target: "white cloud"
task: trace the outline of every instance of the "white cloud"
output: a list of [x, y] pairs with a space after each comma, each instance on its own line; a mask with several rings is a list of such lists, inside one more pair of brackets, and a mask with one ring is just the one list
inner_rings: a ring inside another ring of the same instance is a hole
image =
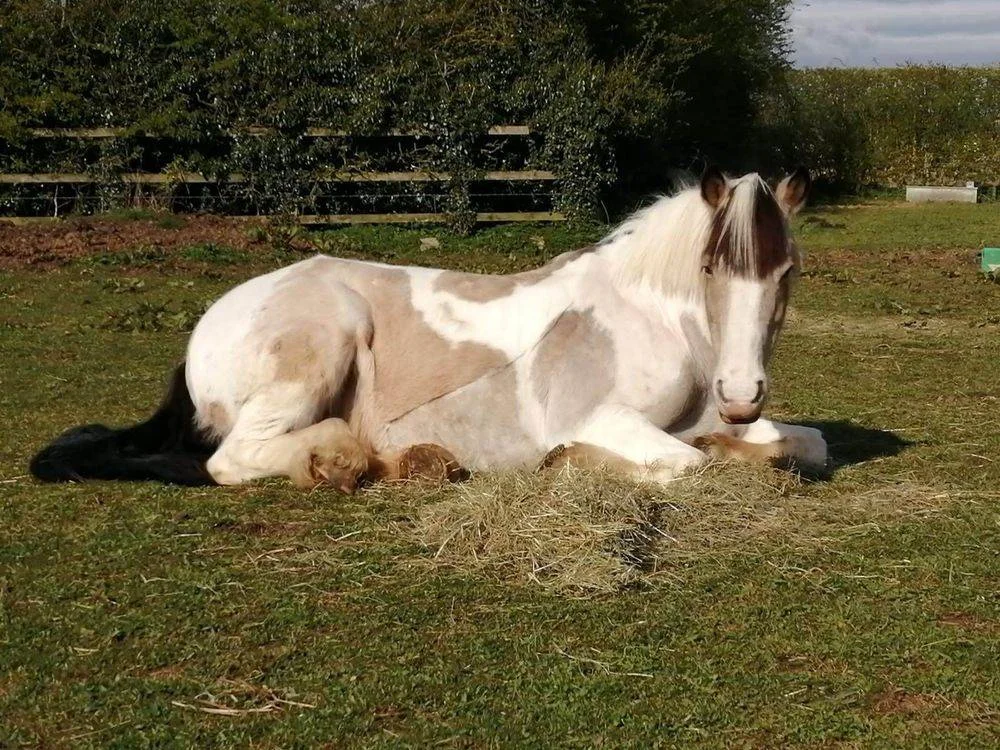
[[908, 63], [940, 63], [954, 65], [1000, 65], [1000, 0], [796, 0], [790, 19], [794, 51], [793, 60], [797, 67], [838, 66], [892, 66]]

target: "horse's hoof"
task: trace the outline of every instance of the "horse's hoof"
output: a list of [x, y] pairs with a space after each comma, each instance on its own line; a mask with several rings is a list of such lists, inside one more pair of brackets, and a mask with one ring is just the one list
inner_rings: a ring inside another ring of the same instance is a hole
[[327, 485], [345, 494], [353, 494], [357, 488], [368, 467], [366, 456], [360, 449], [353, 446], [341, 445], [338, 449], [324, 449], [311, 452], [304, 471], [293, 474], [291, 478], [295, 485], [303, 489], [312, 489], [320, 485]]
[[567, 463], [567, 446], [560, 444], [551, 449], [544, 457], [539, 464], [536, 470], [540, 472], [548, 469], [557, 468]]
[[401, 454], [398, 464], [398, 475], [401, 480], [421, 480], [441, 483], [446, 482], [458, 482], [468, 480], [471, 474], [466, 468], [462, 467], [454, 455], [443, 447], [433, 444], [420, 444], [409, 447]]
[[701, 451], [714, 460], [723, 460], [730, 457], [734, 451], [734, 445], [735, 441], [727, 435], [720, 433], [715, 433], [695, 438], [691, 443], [693, 447]]

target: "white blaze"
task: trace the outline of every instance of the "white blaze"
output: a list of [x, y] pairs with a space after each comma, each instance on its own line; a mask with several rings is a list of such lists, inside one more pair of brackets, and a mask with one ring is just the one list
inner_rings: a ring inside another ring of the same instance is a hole
[[765, 310], [766, 286], [759, 281], [733, 278], [729, 282], [729, 293], [721, 336], [720, 356], [715, 375], [716, 385], [721, 380], [721, 391], [727, 401], [735, 403], [749, 404], [766, 393], [767, 384], [764, 362], [764, 352], [771, 310]]

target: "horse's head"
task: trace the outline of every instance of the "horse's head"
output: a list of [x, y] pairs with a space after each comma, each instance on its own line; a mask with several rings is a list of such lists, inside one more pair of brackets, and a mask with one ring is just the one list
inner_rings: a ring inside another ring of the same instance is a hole
[[798, 265], [798, 255], [790, 236], [788, 220], [805, 203], [811, 183], [808, 171], [801, 168], [772, 188], [754, 173], [735, 180], [728, 179], [716, 168], [709, 168], [701, 179], [701, 196], [713, 211], [712, 226], [702, 260], [706, 305], [716, 364], [711, 380], [711, 388], [722, 420], [734, 424], [752, 423], [759, 418], [768, 390], [766, 368], [778, 332], [784, 320], [792, 275]]

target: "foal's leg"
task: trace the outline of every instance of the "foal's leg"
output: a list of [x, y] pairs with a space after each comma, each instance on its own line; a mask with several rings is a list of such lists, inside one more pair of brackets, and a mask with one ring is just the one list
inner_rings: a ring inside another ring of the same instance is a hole
[[821, 471], [826, 467], [828, 457], [827, 444], [819, 430], [803, 426], [791, 425], [761, 419], [747, 427], [738, 438], [721, 432], [695, 439], [693, 445], [716, 459], [732, 459], [756, 462], [765, 462], [784, 467], [793, 465], [806, 470]]
[[684, 472], [702, 465], [708, 460], [704, 453], [668, 434], [650, 422], [640, 413], [628, 407], [602, 406], [597, 409], [564, 450], [562, 457], [550, 455], [550, 463], [554, 465], [569, 464], [581, 466], [602, 466], [612, 471], [655, 482], [668, 482]]

